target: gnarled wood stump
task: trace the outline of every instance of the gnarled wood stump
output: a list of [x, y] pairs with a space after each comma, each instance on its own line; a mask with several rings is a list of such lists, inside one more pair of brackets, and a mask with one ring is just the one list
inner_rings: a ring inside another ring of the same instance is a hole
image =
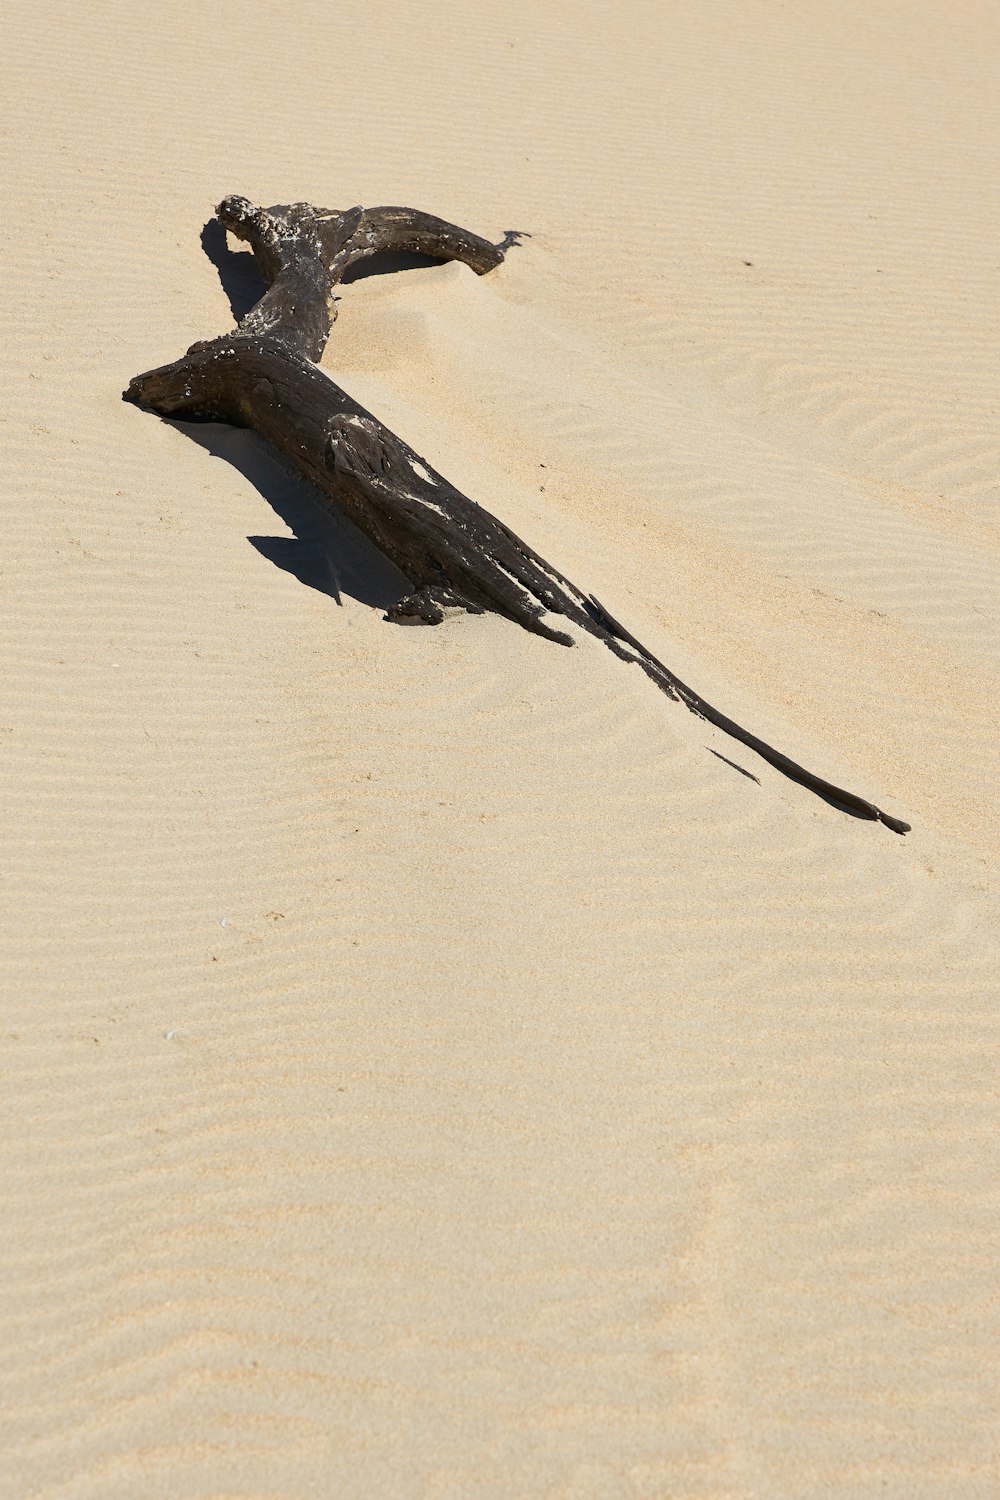
[[193, 345], [181, 359], [133, 378], [123, 398], [166, 417], [225, 422], [253, 429], [274, 444], [319, 491], [326, 503], [347, 515], [412, 582], [412, 591], [389, 611], [390, 620], [439, 623], [446, 607], [459, 606], [471, 612], [494, 611], [549, 640], [571, 647], [574, 638], [552, 621], [560, 618], [599, 640], [624, 661], [636, 663], [668, 695], [816, 793], [902, 834], [910, 827], [864, 799], [812, 774], [716, 710], [648, 652], [594, 597], [579, 590], [490, 513], [465, 496], [317, 367], [336, 315], [333, 289], [354, 262], [384, 251], [414, 251], [463, 262], [482, 275], [498, 266], [520, 236], [510, 231], [498, 245], [427, 214], [399, 207], [329, 211], [302, 204], [261, 208], [240, 197], [228, 197], [216, 210], [221, 225], [251, 246], [268, 291], [229, 334]]

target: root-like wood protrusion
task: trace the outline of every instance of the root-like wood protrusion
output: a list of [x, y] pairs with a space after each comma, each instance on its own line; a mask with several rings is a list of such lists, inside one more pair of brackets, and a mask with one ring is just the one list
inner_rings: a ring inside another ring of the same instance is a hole
[[494, 516], [464, 495], [317, 367], [336, 315], [334, 289], [352, 263], [380, 252], [406, 250], [464, 262], [480, 275], [497, 267], [520, 236], [509, 230], [498, 245], [430, 215], [399, 207], [326, 211], [304, 203], [263, 209], [239, 197], [228, 197], [217, 208], [218, 221], [252, 248], [268, 290], [231, 333], [193, 345], [181, 359], [133, 378], [123, 398], [166, 417], [226, 422], [254, 429], [285, 455], [317, 488], [327, 504], [348, 516], [410, 580], [414, 590], [388, 612], [392, 620], [439, 623], [446, 607], [493, 611], [556, 643], [572, 646], [574, 637], [551, 621], [554, 616], [599, 639], [622, 660], [636, 663], [669, 697], [751, 749], [787, 776], [866, 819], [878, 820], [901, 835], [910, 827], [864, 799], [812, 774], [716, 710], [662, 664], [592, 596], [579, 590]]

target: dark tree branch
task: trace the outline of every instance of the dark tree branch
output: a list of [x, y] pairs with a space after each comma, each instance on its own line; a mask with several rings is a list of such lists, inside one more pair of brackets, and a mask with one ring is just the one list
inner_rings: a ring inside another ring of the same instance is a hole
[[755, 752], [786, 775], [861, 816], [905, 834], [909, 826], [860, 797], [815, 776], [713, 708], [654, 657], [595, 598], [580, 591], [501, 522], [456, 489], [317, 367], [335, 318], [334, 288], [352, 263], [385, 250], [412, 251], [463, 262], [481, 275], [498, 266], [518, 235], [509, 231], [499, 246], [433, 216], [398, 207], [325, 211], [304, 203], [263, 209], [240, 197], [227, 197], [218, 207], [219, 222], [252, 248], [268, 291], [230, 334], [194, 345], [181, 360], [134, 377], [124, 398], [167, 417], [221, 421], [254, 429], [278, 448], [319, 490], [328, 505], [346, 514], [412, 582], [413, 591], [388, 611], [391, 620], [439, 623], [448, 607], [495, 612], [550, 640], [571, 647], [574, 638], [545, 617], [555, 616], [598, 639], [623, 660], [638, 664], [662, 691]]
[[510, 231], [500, 247], [433, 216], [401, 207], [353, 208], [344, 212], [318, 209], [303, 203], [261, 209], [240, 196], [229, 196], [218, 206], [217, 217], [226, 229], [250, 245], [269, 291], [241, 322], [241, 333], [279, 339], [317, 362], [322, 355], [337, 311], [332, 291], [353, 263], [384, 251], [415, 251], [441, 259], [461, 260], [481, 275], [501, 264], [506, 250], [518, 237]]

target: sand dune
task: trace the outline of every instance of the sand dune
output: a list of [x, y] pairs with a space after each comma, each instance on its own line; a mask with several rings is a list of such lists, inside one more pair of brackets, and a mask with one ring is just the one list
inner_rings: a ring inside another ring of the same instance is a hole
[[[74, 5], [8, 6], [4, 65], [6, 396], [0, 416], [7, 492], [0, 798], [4, 830], [0, 1493], [49, 1500], [281, 1497], [985, 1497], [997, 1494], [995, 1320], [998, 640], [997, 18], [987, 7], [700, 5], [378, 3], [349, 12], [303, 0], [277, 8]], [[129, 377], [230, 326], [228, 296], [198, 237], [222, 194], [268, 201], [407, 202], [495, 237], [514, 226], [532, 235], [488, 278], [451, 265], [366, 276], [348, 285], [324, 364], [347, 390], [616, 614], [704, 696], [807, 765], [913, 822], [906, 840], [836, 811], [686, 713], [593, 641], [567, 652], [491, 616], [404, 631], [381, 620], [397, 582], [251, 434], [162, 423], [119, 400]]]

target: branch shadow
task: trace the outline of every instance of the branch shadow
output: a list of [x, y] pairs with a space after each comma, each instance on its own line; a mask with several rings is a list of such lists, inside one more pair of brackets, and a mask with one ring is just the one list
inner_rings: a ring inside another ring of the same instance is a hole
[[215, 267], [235, 321], [239, 322], [264, 295], [266, 287], [251, 251], [234, 251], [229, 248], [226, 230], [217, 218], [213, 218], [202, 227], [201, 244], [206, 256]]
[[445, 263], [445, 259], [429, 256], [418, 252], [400, 251], [383, 251], [359, 261], [350, 266], [342, 277], [342, 284], [347, 284], [371, 277], [439, 266]]
[[314, 487], [296, 473], [265, 440], [249, 430], [211, 422], [187, 422], [171, 419], [168, 424], [185, 434], [214, 457], [224, 461], [243, 474], [295, 535], [291, 537], [253, 536], [246, 538], [261, 556], [305, 585], [339, 602], [343, 593], [364, 605], [384, 611], [413, 589], [412, 582], [346, 517], [324, 508]]
[[745, 777], [760, 785], [760, 778], [723, 754], [709, 746], [706, 746], [710, 753], [717, 758], [725, 763]]

